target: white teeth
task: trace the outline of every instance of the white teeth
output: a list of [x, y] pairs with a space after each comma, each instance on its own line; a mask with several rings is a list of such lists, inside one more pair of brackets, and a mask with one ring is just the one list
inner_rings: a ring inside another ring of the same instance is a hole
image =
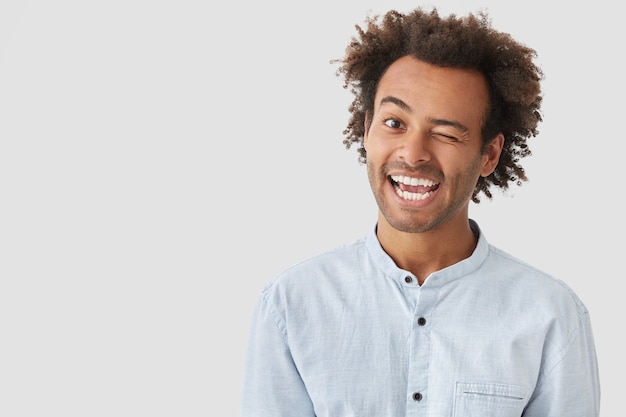
[[399, 187], [395, 187], [395, 190], [398, 195], [402, 198], [406, 200], [422, 200], [427, 198], [433, 194], [433, 190], [428, 192], [423, 194], [419, 193], [414, 193], [406, 191], [402, 191]]
[[[430, 187], [435, 185], [439, 183], [427, 179], [404, 176], [399, 175], [395, 175], [390, 178], [396, 183], [399, 183], [410, 186], [421, 186]], [[427, 198], [432, 195], [435, 191], [429, 191], [425, 193], [417, 193], [406, 191], [401, 190], [399, 186], [396, 184], [394, 188], [397, 194], [403, 199], [412, 201], [417, 200], [422, 200]]]
[[394, 182], [401, 183], [405, 185], [416, 186], [432, 186], [438, 184], [435, 182], [427, 179], [419, 178], [404, 176], [390, 176]]

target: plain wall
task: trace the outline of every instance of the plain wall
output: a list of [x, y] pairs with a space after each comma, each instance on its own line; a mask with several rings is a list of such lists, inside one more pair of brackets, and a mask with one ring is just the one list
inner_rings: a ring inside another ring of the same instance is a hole
[[[238, 414], [243, 362], [252, 312], [261, 288], [283, 269], [300, 260], [365, 235], [374, 224], [377, 210], [355, 149], [345, 150], [342, 140], [351, 98], [329, 61], [339, 58], [365, 16], [392, 8], [407, 12], [419, 2], [370, 0], [293, 2], [283, 0], [216, 2], [180, 0], [36, 1], [0, 2], [0, 416], [230, 416]], [[621, 295], [624, 203], [621, 195], [624, 83], [621, 40], [626, 35], [615, 3], [603, 0], [586, 5], [571, 1], [564, 7], [543, 1], [509, 2], [487, 1], [436, 1], [443, 13], [487, 10], [495, 26], [536, 50], [544, 73], [544, 121], [530, 144], [533, 155], [523, 161], [531, 181], [470, 209], [490, 242], [566, 281], [588, 306], [594, 328], [602, 381], [602, 415], [609, 417], [621, 409], [619, 381], [624, 374], [624, 341], [619, 320], [625, 313]]]

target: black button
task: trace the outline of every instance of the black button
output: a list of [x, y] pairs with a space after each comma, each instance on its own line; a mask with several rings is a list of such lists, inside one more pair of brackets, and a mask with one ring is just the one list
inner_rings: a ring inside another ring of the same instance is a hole
[[419, 326], [424, 326], [426, 323], [426, 319], [422, 317], [419, 317], [417, 321], [417, 322]]
[[413, 400], [417, 401], [421, 401], [423, 397], [421, 393], [417, 392], [413, 393]]
[[407, 283], [411, 283], [412, 281], [412, 277], [408, 276], [405, 277], [405, 282]]

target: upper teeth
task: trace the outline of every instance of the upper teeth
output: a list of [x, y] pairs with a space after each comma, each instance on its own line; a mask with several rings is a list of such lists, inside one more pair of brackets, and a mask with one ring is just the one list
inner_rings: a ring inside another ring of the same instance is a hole
[[425, 186], [429, 187], [437, 184], [436, 182], [426, 179], [405, 176], [401, 176], [390, 176], [394, 182], [401, 183], [405, 185], [416, 186]]

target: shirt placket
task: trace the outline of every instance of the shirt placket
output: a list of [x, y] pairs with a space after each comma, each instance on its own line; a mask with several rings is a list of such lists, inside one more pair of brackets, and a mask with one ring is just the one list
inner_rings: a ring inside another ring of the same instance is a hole
[[[415, 296], [417, 297], [415, 309], [412, 318], [409, 342], [409, 364], [406, 395], [406, 416], [426, 416], [429, 402], [428, 394], [429, 380], [431, 319], [433, 308], [435, 304], [436, 291], [423, 287], [418, 287]], [[409, 286], [412, 284], [406, 281]]]

